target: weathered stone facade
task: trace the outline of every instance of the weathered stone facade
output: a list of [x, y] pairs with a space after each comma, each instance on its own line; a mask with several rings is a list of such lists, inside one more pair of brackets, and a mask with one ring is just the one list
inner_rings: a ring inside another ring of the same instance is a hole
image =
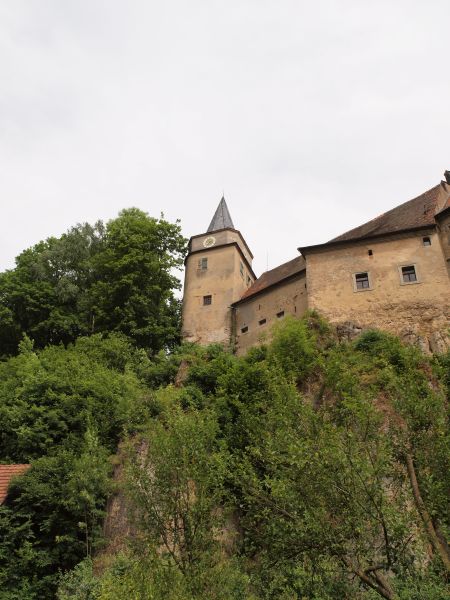
[[[339, 337], [351, 338], [368, 328], [380, 328], [398, 335], [406, 341], [418, 345], [426, 352], [444, 352], [450, 345], [450, 183], [442, 182], [438, 186], [361, 226], [327, 243], [299, 249], [302, 256], [263, 274], [260, 278], [256, 279], [251, 268], [252, 255], [240, 233], [229, 225], [218, 231], [211, 230], [220, 211], [224, 211], [229, 222], [221, 221], [226, 225], [232, 224], [225, 201], [221, 201], [208, 233], [191, 238], [189, 254], [186, 261], [185, 289], [183, 308], [183, 335], [186, 339], [203, 343], [219, 342], [231, 345], [239, 354], [266, 339], [273, 324], [286, 315], [301, 317], [307, 309], [315, 309], [336, 325]], [[202, 270], [198, 259], [208, 257], [207, 268]], [[204, 296], [211, 296], [211, 304], [204, 304]]]

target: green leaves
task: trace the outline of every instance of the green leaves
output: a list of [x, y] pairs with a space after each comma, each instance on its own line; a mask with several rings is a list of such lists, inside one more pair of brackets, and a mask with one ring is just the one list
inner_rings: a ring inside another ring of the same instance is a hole
[[105, 227], [102, 223], [77, 225], [59, 238], [50, 238], [23, 252], [16, 258], [16, 268], [0, 275], [0, 357], [14, 354], [23, 332], [28, 334], [40, 349], [48, 344], [68, 343], [75, 340], [78, 336], [107, 331], [120, 331], [136, 344], [154, 352], [173, 346], [178, 339], [179, 319], [179, 304], [172, 293], [181, 286], [173, 270], [181, 267], [187, 241], [182, 237], [179, 225], [152, 218], [140, 210], [133, 208], [123, 211]]

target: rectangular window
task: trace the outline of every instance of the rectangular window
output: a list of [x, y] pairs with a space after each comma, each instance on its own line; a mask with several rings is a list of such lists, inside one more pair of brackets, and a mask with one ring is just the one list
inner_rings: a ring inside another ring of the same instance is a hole
[[208, 259], [206, 258], [200, 258], [198, 262], [198, 269], [201, 270], [207, 270], [208, 266]]
[[245, 333], [248, 332], [248, 326], [243, 327], [241, 329], [241, 333]]
[[369, 276], [368, 272], [361, 272], [354, 275], [355, 285], [356, 290], [370, 289], [370, 283]]
[[401, 267], [402, 282], [404, 283], [408, 283], [417, 282], [417, 277], [416, 270], [414, 265], [409, 265], [411, 266], [407, 266]]
[[212, 295], [207, 295], [203, 296], [203, 304], [204, 306], [213, 304], [212, 303]]
[[247, 276], [247, 285], [250, 285], [251, 284], [251, 280], [250, 276]]
[[431, 244], [431, 240], [429, 236], [425, 236], [424, 238], [423, 236], [423, 246], [430, 246]]
[[242, 262], [240, 262], [240, 273], [243, 278], [244, 276], [244, 266]]
[[276, 314], [277, 318], [281, 318], [284, 317], [284, 313], [285, 315], [284, 311], [281, 311]]
[[259, 325], [261, 326], [265, 324], [266, 323], [266, 319], [265, 318], [260, 320], [259, 321]]

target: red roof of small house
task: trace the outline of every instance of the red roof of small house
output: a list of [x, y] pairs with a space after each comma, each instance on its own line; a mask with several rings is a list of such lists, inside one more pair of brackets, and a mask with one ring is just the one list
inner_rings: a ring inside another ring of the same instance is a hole
[[30, 468], [31, 464], [14, 464], [10, 465], [0, 465], [0, 506], [4, 502], [7, 496], [8, 488], [12, 478], [25, 472]]

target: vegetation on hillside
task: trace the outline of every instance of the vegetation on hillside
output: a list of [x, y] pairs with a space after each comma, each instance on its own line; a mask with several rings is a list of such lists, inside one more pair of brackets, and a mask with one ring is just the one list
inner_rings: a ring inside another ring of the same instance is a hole
[[[3, 340], [7, 339], [6, 327], [13, 326], [18, 346], [2, 344], [0, 368], [0, 461], [32, 463], [32, 468], [12, 484], [7, 505], [0, 508], [0, 598], [7, 600], [176, 600], [376, 600], [443, 600], [448, 597], [450, 511], [448, 505], [450, 354], [431, 358], [385, 333], [370, 330], [351, 343], [338, 343], [331, 327], [316, 314], [280, 322], [271, 341], [238, 358], [220, 346], [175, 345], [177, 325], [171, 296], [174, 283], [168, 282], [163, 296], [141, 308], [147, 291], [162, 285], [146, 278], [133, 289], [134, 276], [126, 277], [128, 267], [138, 278], [139, 264], [172, 266], [174, 258], [158, 257], [175, 251], [163, 245], [139, 255], [133, 232], [118, 224], [116, 233], [122, 241], [123, 270], [118, 274], [117, 241], [96, 264], [109, 265], [108, 274], [78, 291], [72, 307], [58, 305], [55, 279], [45, 280], [41, 291], [12, 271], [4, 275], [38, 304], [43, 297], [42, 321], [20, 321], [8, 286], [0, 279]], [[129, 534], [117, 547], [101, 534], [108, 496], [122, 493], [128, 505]], [[65, 314], [62, 323], [78, 323], [68, 337], [52, 338], [57, 314]], [[124, 280], [131, 281], [126, 312], [121, 295], [107, 297], [107, 278], [125, 292]], [[112, 479], [120, 441], [124, 471], [120, 481]], [[91, 332], [88, 306], [95, 305], [100, 325]], [[123, 212], [119, 219], [149, 221], [142, 212]]]

